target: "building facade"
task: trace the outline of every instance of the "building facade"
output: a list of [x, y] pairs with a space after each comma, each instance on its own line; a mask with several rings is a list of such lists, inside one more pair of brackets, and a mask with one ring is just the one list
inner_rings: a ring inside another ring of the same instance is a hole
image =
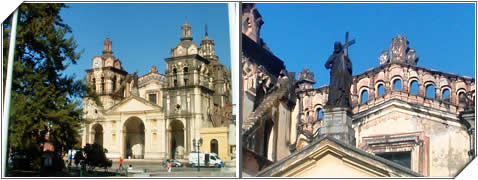
[[[295, 77], [292, 72], [285, 76], [280, 76], [281, 72], [287, 72], [283, 62], [270, 51], [260, 37], [260, 29], [263, 22], [260, 14], [253, 4], [243, 4], [242, 13], [242, 46], [242, 110], [243, 164], [244, 175], [256, 176], [309, 176], [321, 171], [324, 176], [343, 176], [348, 172], [361, 176], [455, 176], [466, 166], [475, 155], [474, 143], [475, 139], [474, 125], [475, 121], [474, 107], [475, 89], [475, 78], [429, 69], [419, 66], [416, 50], [410, 47], [406, 37], [399, 35], [393, 38], [388, 49], [379, 56], [378, 66], [352, 76], [350, 95], [351, 108], [349, 113], [331, 115], [331, 111], [326, 106], [329, 90], [327, 85], [316, 88], [312, 88], [315, 83], [313, 70], [306, 68]], [[353, 137], [353, 142], [343, 142], [330, 137], [327, 133], [320, 133], [330, 129], [327, 119], [348, 118], [346, 125]], [[336, 163], [343, 172], [333, 171], [332, 166], [328, 167], [325, 162]], [[383, 169], [381, 173], [369, 171], [351, 171], [358, 169]], [[348, 157], [338, 159], [321, 156], [325, 151], [335, 155], [330, 157]], [[285, 87], [291, 87], [286, 93]], [[378, 160], [379, 166], [373, 165]], [[405, 168], [397, 168], [397, 164]], [[348, 163], [348, 167], [341, 166]], [[314, 163], [321, 161], [325, 163]]]
[[[87, 83], [94, 91], [98, 98], [92, 96], [84, 98], [84, 117], [87, 121], [82, 130], [82, 144], [93, 143], [100, 144], [107, 149], [109, 158], [154, 159], [164, 159], [168, 158], [187, 159], [189, 152], [195, 151], [192, 140], [208, 136], [209, 131], [218, 132], [222, 135], [228, 136], [228, 126], [232, 123], [231, 104], [231, 78], [230, 70], [220, 63], [214, 51], [214, 41], [208, 37], [207, 32], [199, 47], [194, 43], [191, 34], [191, 27], [187, 22], [182, 26], [180, 42], [171, 49], [171, 57], [165, 58], [166, 64], [166, 69], [164, 74], [158, 72], [157, 68], [153, 65], [147, 74], [140, 76], [128, 73], [121, 65], [121, 61], [113, 56], [111, 39], [107, 38], [104, 43], [104, 50], [102, 55], [93, 57], [92, 69], [87, 70]], [[204, 148], [216, 153], [225, 160], [230, 160], [230, 147], [227, 138], [207, 138], [208, 142], [204, 142], [203, 147], [210, 147], [211, 143], [216, 145], [216, 149]]]

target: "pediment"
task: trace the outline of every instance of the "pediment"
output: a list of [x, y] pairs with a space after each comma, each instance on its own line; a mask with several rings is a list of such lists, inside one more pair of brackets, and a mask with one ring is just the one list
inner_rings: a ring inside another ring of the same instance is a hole
[[292, 177], [388, 177], [393, 176], [408, 177], [421, 176], [421, 175], [390, 161], [380, 158], [375, 157], [374, 155], [363, 151], [343, 143], [331, 137], [326, 136], [319, 139], [298, 151], [283, 159], [273, 164], [259, 172], [257, 176]]
[[130, 96], [119, 103], [113, 106], [105, 112], [108, 113], [129, 112], [148, 111], [161, 110], [161, 107], [151, 103], [144, 99], [140, 97], [134, 96]]

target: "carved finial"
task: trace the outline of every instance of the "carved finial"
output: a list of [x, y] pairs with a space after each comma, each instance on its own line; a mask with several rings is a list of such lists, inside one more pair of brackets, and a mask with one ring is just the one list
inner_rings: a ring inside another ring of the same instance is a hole
[[112, 42], [109, 37], [109, 34], [104, 42], [104, 47], [103, 54], [106, 54], [111, 55], [113, 53], [112, 50]]
[[418, 61], [419, 57], [416, 54], [416, 50], [414, 48], [410, 48], [408, 52], [407, 53], [407, 63], [412, 65], [416, 65]]
[[397, 36], [393, 38], [391, 43], [390, 46], [390, 50], [389, 61], [386, 63], [391, 62], [395, 62], [416, 65], [418, 61], [418, 57], [416, 54], [416, 50], [413, 48], [409, 48], [409, 41], [408, 41], [406, 36], [397, 35]]
[[260, 46], [263, 43], [260, 37], [260, 33], [261, 27], [264, 23], [261, 15], [257, 9], [254, 3], [243, 3], [242, 6], [242, 19], [241, 17], [242, 23], [241, 21], [242, 27], [242, 33], [243, 33], [255, 42], [259, 44]]
[[152, 73], [157, 73], [158, 71], [155, 65], [152, 65], [152, 67], [150, 71]]
[[315, 84], [314, 75], [315, 74], [308, 69], [309, 68], [304, 68], [301, 73], [300, 71], [298, 75], [298, 80], [299, 88], [303, 90], [307, 89], [311, 89], [313, 84]]
[[389, 59], [388, 50], [383, 50], [380, 56], [378, 57], [380, 65], [384, 64], [389, 63]]
[[397, 35], [397, 36], [393, 38], [391, 43], [390, 46], [390, 51], [391, 55], [390, 56], [390, 62], [396, 62], [405, 63], [406, 61], [406, 55], [408, 47], [408, 43], [407, 38], [406, 36]]
[[208, 27], [206, 23], [205, 26], [205, 39], [208, 39]]
[[191, 27], [188, 23], [187, 25], [187, 21], [186, 19], [185, 24], [183, 24], [181, 28], [182, 32], [182, 37], [180, 39], [181, 41], [186, 40], [192, 40], [191, 31]]

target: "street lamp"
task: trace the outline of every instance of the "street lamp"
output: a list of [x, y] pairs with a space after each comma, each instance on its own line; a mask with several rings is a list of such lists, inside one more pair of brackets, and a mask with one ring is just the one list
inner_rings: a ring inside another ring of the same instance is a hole
[[193, 146], [196, 147], [197, 147], [198, 160], [197, 163], [198, 171], [200, 171], [200, 147], [202, 144], [202, 140], [203, 142], [202, 138], [199, 138], [199, 139], [196, 144], [196, 139], [193, 139]]

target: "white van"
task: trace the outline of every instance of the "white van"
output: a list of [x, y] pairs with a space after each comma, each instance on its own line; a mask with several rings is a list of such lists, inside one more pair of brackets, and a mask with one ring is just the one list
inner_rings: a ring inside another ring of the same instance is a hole
[[224, 163], [215, 153], [201, 152], [200, 153], [196, 152], [190, 152], [189, 155], [189, 165], [190, 163], [192, 167], [197, 167], [198, 165], [198, 155], [200, 160], [199, 162], [199, 166], [204, 167], [202, 166], [209, 167], [214, 167], [221, 168], [224, 164]]

